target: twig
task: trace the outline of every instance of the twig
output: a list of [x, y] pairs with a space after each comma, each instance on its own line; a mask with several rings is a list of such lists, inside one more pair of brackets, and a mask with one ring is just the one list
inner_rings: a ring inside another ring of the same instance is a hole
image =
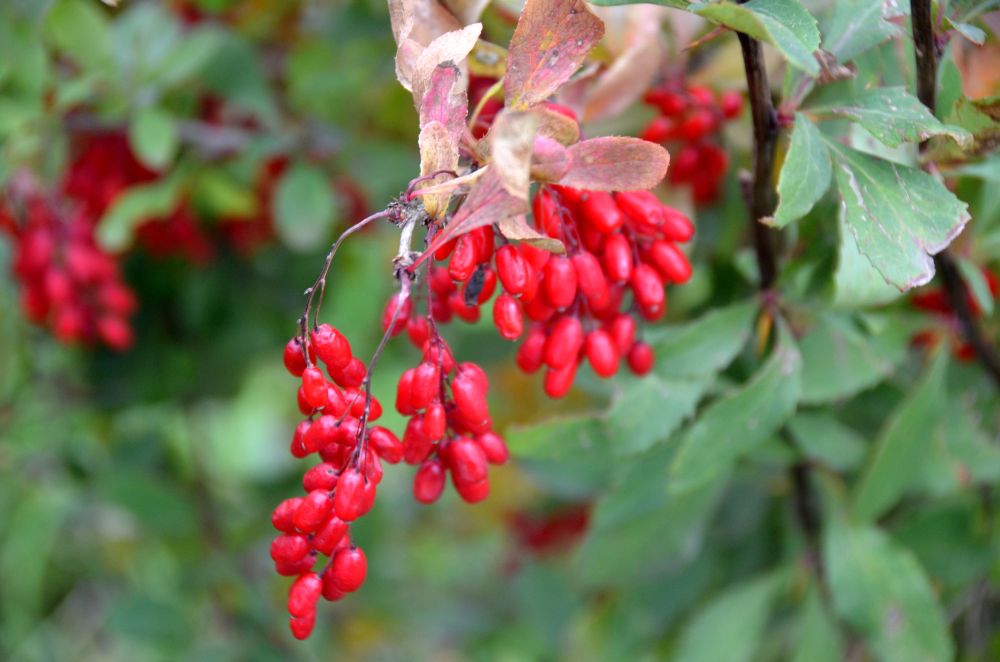
[[[1000, 391], [1000, 360], [995, 349], [981, 331], [968, 302], [969, 287], [962, 276], [954, 259], [946, 248], [935, 256], [935, 264], [949, 303], [958, 319], [962, 335], [968, 345], [972, 347], [979, 362]], [[911, 15], [916, 65], [917, 90], [918, 98], [934, 114], [936, 105], [937, 49], [930, 0], [911, 0]], [[921, 143], [921, 150], [925, 149], [927, 140]]]
[[777, 116], [772, 102], [761, 45], [758, 41], [742, 33], [738, 34], [742, 50], [752, 117], [753, 135], [752, 173], [748, 195], [753, 239], [760, 275], [760, 286], [763, 291], [771, 290], [777, 276], [777, 264], [771, 231], [759, 221], [772, 214], [775, 206], [776, 195], [772, 183], [772, 176], [778, 129]]

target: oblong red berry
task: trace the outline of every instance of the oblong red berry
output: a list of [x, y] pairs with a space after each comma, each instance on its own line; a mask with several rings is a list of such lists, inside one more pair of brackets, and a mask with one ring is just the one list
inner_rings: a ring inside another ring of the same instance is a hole
[[315, 611], [307, 616], [299, 617], [290, 617], [289, 623], [291, 632], [296, 639], [300, 640], [304, 640], [309, 637], [315, 626]]
[[681, 212], [670, 207], [663, 206], [664, 218], [662, 229], [663, 233], [666, 239], [671, 241], [684, 243], [688, 241], [694, 236], [695, 232], [693, 224], [689, 218]]
[[311, 425], [305, 433], [303, 440], [303, 445], [307, 453], [317, 452], [336, 440], [338, 435], [338, 418], [329, 414], [324, 414], [313, 421]]
[[305, 438], [312, 424], [309, 420], [304, 420], [297, 425], [292, 438], [290, 447], [290, 451], [294, 458], [305, 458], [310, 452], [306, 447], [305, 442]]
[[564, 316], [555, 323], [546, 339], [544, 351], [544, 362], [551, 368], [558, 369], [570, 364], [575, 364], [584, 340], [583, 328], [579, 318], [572, 316]]
[[548, 187], [542, 187], [532, 202], [532, 209], [536, 226], [540, 228], [544, 233], [551, 237], [557, 238], [561, 237], [562, 232], [561, 223], [555, 200]]
[[305, 356], [302, 349], [301, 341], [299, 337], [293, 337], [286, 345], [284, 349], [283, 361], [285, 366], [289, 373], [296, 377], [301, 377], [302, 373], [307, 366]]
[[408, 321], [406, 329], [408, 337], [413, 345], [418, 348], [422, 347], [429, 337], [430, 333], [430, 327], [429, 323], [425, 317], [413, 317]]
[[305, 557], [310, 552], [310, 544], [304, 536], [295, 534], [285, 534], [276, 537], [271, 543], [270, 552], [270, 556], [275, 562], [290, 563], [294, 563]]
[[507, 294], [502, 294], [494, 301], [493, 312], [494, 324], [501, 336], [508, 340], [516, 340], [523, 332], [523, 321], [519, 304], [514, 298]]
[[331, 570], [333, 582], [339, 590], [346, 592], [353, 592], [360, 588], [364, 582], [367, 572], [367, 559], [361, 547], [351, 547], [338, 550], [333, 559]]
[[476, 248], [471, 237], [467, 234], [459, 237], [451, 256], [448, 267], [448, 274], [451, 279], [455, 281], [464, 282], [470, 278], [476, 266]]
[[395, 407], [400, 414], [409, 415], [417, 412], [412, 403], [413, 379], [416, 371], [413, 367], [406, 370], [401, 374], [397, 383]]
[[333, 369], [340, 369], [346, 366], [353, 356], [349, 341], [339, 331], [328, 324], [321, 324], [312, 331], [311, 340], [317, 356], [329, 367]]
[[476, 443], [482, 448], [486, 456], [487, 460], [490, 464], [499, 465], [505, 464], [509, 457], [509, 451], [503, 439], [498, 435], [491, 431], [480, 435], [475, 438]]
[[295, 529], [294, 524], [294, 515], [302, 500], [302, 497], [294, 497], [282, 501], [273, 511], [271, 517], [271, 522], [275, 529], [287, 533], [293, 533]]
[[337, 467], [327, 462], [322, 462], [309, 469], [304, 475], [302, 481], [303, 487], [307, 492], [311, 492], [315, 490], [332, 490], [336, 485], [339, 474]]
[[603, 234], [609, 234], [620, 228], [624, 223], [624, 216], [610, 193], [603, 191], [588, 191], [586, 200], [581, 205], [584, 219], [592, 228]]
[[577, 366], [575, 361], [567, 364], [563, 367], [557, 369], [551, 368], [546, 371], [543, 384], [546, 394], [553, 399], [557, 399], [566, 395], [574, 382]]
[[655, 195], [649, 191], [627, 191], [614, 193], [615, 201], [631, 222], [639, 227], [657, 228], [663, 224], [664, 220], [663, 206]]
[[631, 348], [635, 340], [636, 324], [635, 319], [630, 315], [625, 313], [621, 313], [614, 318], [610, 324], [609, 331], [615, 342], [619, 355], [626, 355]]
[[457, 480], [467, 483], [475, 483], [485, 479], [488, 474], [488, 461], [485, 452], [481, 446], [472, 439], [467, 437], [458, 437], [449, 444], [446, 457], [447, 465], [455, 475]]
[[414, 476], [413, 491], [415, 500], [424, 504], [430, 504], [435, 502], [443, 492], [445, 481], [445, 467], [439, 459], [431, 459], [422, 463]]
[[452, 312], [461, 319], [470, 324], [478, 321], [480, 317], [480, 310], [477, 304], [468, 305], [460, 292], [454, 291], [448, 298], [448, 305]]
[[447, 425], [446, 412], [444, 406], [439, 403], [435, 403], [428, 407], [423, 416], [423, 431], [428, 440], [433, 442], [441, 439], [445, 435]]
[[411, 385], [410, 400], [411, 407], [416, 410], [423, 410], [439, 397], [440, 389], [440, 371], [436, 364], [425, 361], [418, 365], [414, 371]]
[[589, 252], [583, 251], [571, 257], [577, 276], [578, 288], [585, 297], [592, 308], [602, 309], [607, 306], [611, 298], [609, 286], [599, 261], [596, 256]]
[[577, 290], [577, 275], [572, 263], [569, 259], [563, 256], [553, 256], [545, 266], [543, 286], [546, 298], [554, 308], [560, 309], [570, 306], [575, 298]]
[[653, 243], [649, 250], [649, 258], [664, 279], [677, 283], [683, 283], [688, 281], [692, 274], [692, 267], [685, 254], [673, 243], [661, 240]]
[[348, 522], [355, 520], [363, 513], [366, 483], [367, 482], [360, 472], [355, 468], [348, 468], [341, 474], [334, 495], [333, 503], [336, 516], [342, 520]]
[[508, 244], [500, 247], [496, 252], [495, 260], [500, 283], [507, 292], [513, 295], [521, 294], [527, 285], [529, 266], [524, 258], [513, 245]]
[[326, 397], [327, 383], [320, 369], [314, 366], [309, 366], [303, 371], [302, 378], [302, 384], [303, 394], [307, 402], [314, 408], [320, 408], [326, 403], [327, 395]]
[[395, 464], [402, 460], [405, 450], [403, 444], [391, 430], [380, 426], [370, 428], [369, 442], [372, 448], [382, 459], [391, 464]]
[[625, 282], [631, 277], [633, 266], [632, 246], [628, 239], [622, 234], [615, 234], [609, 236], [605, 242], [603, 258], [604, 271], [609, 279], [615, 282]]
[[311, 533], [319, 529], [329, 516], [333, 505], [327, 490], [318, 489], [309, 493], [303, 500], [296, 512], [294, 518], [295, 528], [304, 533]]
[[665, 310], [666, 299], [663, 284], [657, 271], [645, 263], [640, 263], [634, 268], [630, 282], [633, 293], [646, 319], [655, 319], [662, 315]]
[[485, 500], [489, 494], [489, 482], [488, 478], [482, 480], [475, 483], [469, 483], [461, 480], [454, 474], [452, 474], [453, 484], [460, 497], [467, 503], [473, 504]]
[[451, 390], [455, 403], [457, 412], [461, 417], [463, 422], [471, 429], [475, 431], [484, 431], [490, 427], [490, 420], [486, 392], [475, 377], [467, 373], [458, 374], [452, 382]]
[[408, 464], [419, 464], [425, 460], [432, 450], [434, 441], [429, 438], [425, 432], [423, 418], [419, 416], [413, 416], [408, 422], [404, 432], [402, 442], [404, 446], [404, 461]]
[[529, 332], [524, 341], [518, 349], [516, 356], [516, 361], [519, 368], [527, 374], [531, 374], [537, 371], [543, 364], [546, 341], [546, 335], [541, 326], [534, 326]]
[[299, 560], [291, 563], [280, 561], [275, 562], [275, 571], [281, 576], [288, 577], [301, 575], [302, 573], [310, 571], [316, 563], [317, 557], [311, 553]]
[[313, 536], [312, 541], [313, 548], [326, 556], [330, 556], [349, 530], [348, 524], [336, 516], [332, 516], [326, 522]]
[[302, 575], [292, 584], [289, 591], [288, 610], [291, 615], [298, 618], [308, 617], [315, 614], [315, 607], [322, 592], [322, 580], [318, 574], [310, 572]]
[[409, 319], [412, 313], [412, 301], [410, 297], [405, 297], [400, 293], [395, 293], [388, 299], [384, 309], [381, 322], [383, 332], [389, 332], [391, 336], [398, 336], [406, 327]]
[[612, 336], [606, 331], [602, 329], [596, 329], [587, 334], [585, 342], [585, 353], [595, 373], [602, 377], [611, 377], [617, 372], [619, 363], [619, 355]]

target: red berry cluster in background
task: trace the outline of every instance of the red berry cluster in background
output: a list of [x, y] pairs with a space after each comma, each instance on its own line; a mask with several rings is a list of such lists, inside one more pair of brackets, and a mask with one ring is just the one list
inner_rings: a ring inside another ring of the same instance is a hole
[[722, 179], [728, 167], [728, 155], [713, 139], [724, 123], [739, 116], [743, 108], [743, 98], [739, 92], [725, 91], [718, 95], [709, 88], [676, 84], [668, 84], [649, 91], [645, 96], [646, 103], [658, 109], [661, 114], [652, 120], [643, 130], [641, 137], [649, 141], [659, 143], [674, 143], [670, 152], [674, 155], [667, 180], [672, 184], [690, 184], [695, 203], [712, 203], [718, 198]]
[[[410, 318], [411, 300], [397, 295], [391, 299], [384, 327], [400, 334], [406, 328], [413, 343], [424, 353], [420, 365], [405, 371], [398, 381], [396, 409], [409, 418], [401, 441], [389, 428], [369, 425], [381, 417], [382, 405], [367, 393], [368, 367], [354, 356], [348, 340], [328, 323], [317, 326], [306, 339], [297, 337], [288, 342], [283, 358], [288, 371], [302, 379], [298, 394], [299, 409], [307, 418], [296, 427], [290, 451], [298, 459], [317, 453], [321, 462], [307, 471], [302, 481], [306, 496], [285, 500], [273, 511], [272, 522], [280, 534], [271, 545], [271, 554], [278, 574], [297, 577], [290, 589], [288, 603], [291, 631], [299, 640], [308, 637], [314, 626], [319, 597], [334, 601], [361, 587], [368, 569], [364, 552], [350, 540], [350, 523], [367, 513], [373, 506], [385, 462], [418, 465], [413, 487], [414, 498], [420, 503], [431, 504], [442, 495], [448, 472], [460, 497], [471, 504], [485, 499], [489, 492], [488, 464], [503, 464], [509, 455], [504, 441], [493, 432], [487, 401], [488, 381], [485, 372], [475, 363], [456, 363], [448, 345], [437, 333], [434, 323], [425, 318]], [[313, 569], [320, 554], [330, 559], [319, 572]], [[329, 379], [315, 361], [325, 364]]]
[[21, 284], [21, 307], [26, 317], [36, 324], [48, 326], [57, 339], [65, 343], [102, 343], [115, 350], [126, 350], [133, 344], [133, 334], [129, 321], [137, 306], [134, 294], [122, 280], [117, 260], [95, 244], [93, 220], [85, 208], [65, 208], [33, 190], [20, 200], [20, 210], [0, 210], [0, 216], [7, 216], [1, 226], [9, 230], [14, 241], [13, 273]]
[[[952, 307], [945, 291], [939, 287], [926, 287], [912, 296], [910, 300], [913, 307], [932, 315], [938, 320], [943, 328], [933, 328], [922, 330], [913, 336], [911, 344], [921, 347], [935, 347], [943, 340], [949, 341], [953, 355], [961, 361], [972, 361], [976, 359], [975, 349], [970, 344], [964, 341], [958, 316]], [[996, 298], [1000, 291], [1000, 278], [984, 266], [981, 270], [992, 297]], [[983, 312], [972, 292], [967, 290], [965, 294], [968, 309], [976, 319], [982, 317]]]
[[564, 242], [566, 255], [554, 254], [526, 243], [497, 245], [493, 226], [480, 228], [442, 245], [433, 257], [448, 261], [447, 267], [431, 267], [429, 279], [429, 309], [434, 320], [447, 323], [453, 316], [472, 323], [480, 317], [480, 306], [491, 300], [499, 282], [500, 292], [492, 304], [493, 322], [501, 336], [511, 341], [524, 337], [516, 361], [524, 372], [531, 374], [545, 366], [544, 390], [551, 398], [563, 397], [573, 384], [578, 365], [586, 359], [599, 377], [615, 375], [623, 358], [635, 374], [643, 375], [653, 367], [653, 350], [637, 336], [639, 320], [656, 321], [666, 313], [666, 283], [685, 283], [691, 276], [691, 264], [676, 244], [691, 240], [695, 228], [685, 215], [661, 203], [652, 193], [644, 191], [622, 192], [586, 191], [557, 186], [542, 186], [533, 201], [534, 222], [540, 232]]

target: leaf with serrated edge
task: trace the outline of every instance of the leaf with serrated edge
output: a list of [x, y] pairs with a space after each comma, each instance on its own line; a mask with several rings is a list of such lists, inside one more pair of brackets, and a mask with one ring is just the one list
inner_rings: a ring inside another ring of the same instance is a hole
[[832, 172], [830, 158], [827, 148], [817, 127], [801, 113], [796, 113], [790, 144], [778, 181], [779, 204], [770, 224], [776, 227], [782, 227], [806, 215], [823, 195], [829, 186]]
[[712, 375], [730, 364], [746, 343], [753, 327], [752, 323], [758, 307], [756, 302], [749, 301], [718, 308], [697, 319], [650, 332], [647, 337], [655, 352], [657, 358], [653, 369], [665, 378], [692, 377]]
[[502, 219], [498, 224], [498, 230], [507, 239], [527, 243], [537, 248], [559, 254], [566, 253], [565, 247], [561, 241], [540, 233], [528, 224], [525, 215], [518, 215]]
[[509, 45], [504, 85], [506, 104], [513, 109], [525, 109], [544, 101], [575, 73], [591, 49], [598, 43], [604, 32], [603, 24], [588, 8], [583, 0], [527, 0]]
[[831, 53], [841, 62], [848, 62], [881, 43], [902, 33], [900, 28], [887, 20], [902, 14], [898, 11], [892, 12], [895, 5], [884, 0], [838, 0], [834, 5], [833, 15], [823, 31], [824, 38], [823, 49]]
[[932, 176], [922, 171], [870, 157], [857, 151], [828, 142], [835, 161], [834, 171], [845, 212], [845, 218], [860, 251], [889, 283], [904, 291], [927, 283], [935, 273], [931, 256], [943, 250], [962, 230], [970, 218], [966, 205]]
[[847, 210], [844, 205], [840, 205], [838, 211], [838, 226], [839, 246], [836, 270], [834, 276], [834, 296], [833, 303], [840, 308], [858, 308], [883, 304], [899, 299], [902, 295], [901, 291], [886, 281], [872, 264], [858, 249], [857, 242], [845, 219]]
[[672, 464], [670, 490], [675, 493], [682, 493], [701, 486], [729, 468], [745, 454], [776, 431], [794, 412], [801, 393], [801, 358], [788, 330], [782, 328], [779, 332], [778, 342], [771, 356], [749, 382], [707, 407], [683, 437], [680, 448]]
[[947, 364], [947, 352], [939, 351], [924, 377], [898, 408], [889, 416], [872, 449], [854, 496], [854, 511], [862, 519], [873, 520], [890, 508], [906, 493], [917, 478], [927, 455], [931, 448], [933, 430], [945, 414], [945, 372]]
[[843, 118], [857, 122], [876, 138], [890, 147], [896, 147], [905, 142], [921, 142], [939, 134], [950, 137], [964, 147], [971, 146], [973, 135], [960, 127], [943, 124], [915, 97], [902, 87], [885, 87], [866, 90], [840, 104], [809, 108], [808, 112], [816, 115]]
[[707, 19], [771, 44], [777, 48], [791, 64], [814, 76], [819, 74], [819, 66], [813, 55], [819, 46], [820, 36], [815, 20], [797, 0], [751, 0], [743, 4], [724, 2], [698, 5], [691, 8], [697, 14]]
[[927, 576], [911, 551], [897, 544], [878, 528], [850, 523], [842, 516], [832, 517], [824, 530], [823, 557], [826, 561], [826, 577], [834, 607], [840, 618], [863, 636], [871, 646], [874, 658], [888, 662], [945, 662], [953, 659], [954, 652], [945, 616]]
[[580, 189], [622, 191], [654, 188], [665, 176], [670, 160], [669, 154], [662, 146], [637, 138], [612, 136], [589, 139], [568, 147], [571, 160], [569, 170], [558, 182], [563, 185]]
[[711, 384], [713, 378], [663, 378], [658, 375], [648, 375], [641, 379], [630, 380], [615, 398], [604, 418], [609, 437], [615, 440], [613, 450], [618, 454], [632, 454], [645, 451], [658, 442], [665, 441], [682, 423], [693, 415], [697, 405]]

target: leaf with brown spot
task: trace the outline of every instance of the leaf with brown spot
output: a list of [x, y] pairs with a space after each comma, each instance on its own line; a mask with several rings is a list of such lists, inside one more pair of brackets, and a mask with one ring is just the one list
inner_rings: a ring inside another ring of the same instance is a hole
[[[442, 170], [457, 170], [459, 157], [457, 144], [446, 126], [437, 121], [431, 121], [422, 128], [418, 140], [421, 159], [421, 175], [427, 175]], [[448, 207], [450, 196], [450, 192], [423, 196], [423, 200], [426, 211], [433, 219], [444, 215]], [[432, 186], [436, 182], [433, 180], [419, 183], [418, 189]]]
[[501, 220], [498, 224], [499, 231], [506, 239], [527, 243], [537, 248], [558, 254], [565, 254], [565, 247], [561, 241], [540, 233], [528, 224], [526, 216], [522, 214]]
[[529, 206], [527, 202], [508, 193], [504, 188], [497, 173], [491, 167], [475, 185], [447, 225], [437, 234], [426, 252], [418, 259], [418, 264], [439, 247], [451, 239], [462, 235], [478, 228], [499, 222], [507, 218], [528, 212]]
[[529, 195], [532, 149], [539, 124], [539, 118], [531, 112], [504, 110], [496, 117], [489, 133], [491, 164], [497, 173], [504, 188], [511, 194], [527, 201]]
[[574, 74], [590, 51], [602, 37], [604, 30], [603, 24], [588, 8], [583, 0], [527, 0], [510, 43], [507, 60], [507, 70], [504, 80], [505, 96], [508, 106], [515, 109], [525, 109], [543, 101], [552, 94]]
[[641, 139], [629, 137], [601, 137], [587, 140], [568, 147], [571, 160], [569, 171], [558, 181], [563, 185], [580, 189], [619, 191], [650, 189], [657, 185], [665, 176], [670, 160], [667, 150], [661, 146]]

